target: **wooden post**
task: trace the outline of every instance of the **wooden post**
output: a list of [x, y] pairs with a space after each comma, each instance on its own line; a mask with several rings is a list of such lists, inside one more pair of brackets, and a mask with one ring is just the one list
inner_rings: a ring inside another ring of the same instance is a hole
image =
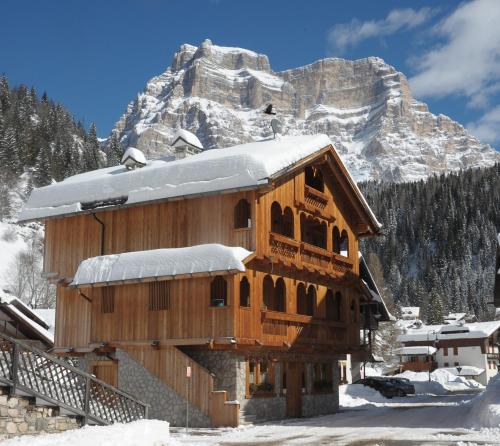
[[19, 380], [18, 376], [19, 354], [19, 347], [17, 343], [13, 343], [12, 356], [12, 368], [11, 372], [12, 374], [11, 378], [13, 385], [12, 383], [11, 390], [11, 394], [15, 394], [17, 385]]
[[87, 375], [87, 377], [85, 377], [85, 386], [84, 407], [84, 416], [83, 425], [86, 425], [88, 422], [89, 409], [90, 395], [90, 379]]

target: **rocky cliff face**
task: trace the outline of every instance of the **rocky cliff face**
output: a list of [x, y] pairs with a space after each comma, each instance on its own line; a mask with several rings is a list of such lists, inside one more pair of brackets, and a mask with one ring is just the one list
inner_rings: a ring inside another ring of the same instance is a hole
[[175, 129], [182, 128], [195, 132], [206, 148], [223, 148], [239, 143], [265, 138], [272, 135], [269, 120], [262, 112], [265, 104], [275, 104], [285, 134], [327, 133], [347, 165], [358, 180], [371, 179], [393, 181], [410, 181], [425, 178], [431, 174], [472, 167], [490, 165], [500, 159], [500, 154], [471, 135], [462, 126], [443, 115], [436, 116], [429, 112], [426, 105], [412, 98], [406, 77], [379, 58], [372, 57], [354, 61], [330, 58], [302, 67], [274, 73], [267, 57], [245, 49], [215, 46], [208, 39], [199, 47], [182, 45], [166, 71], [148, 82], [144, 91], [130, 104], [113, 131], [119, 132], [123, 146], [136, 146], [150, 156], [169, 152]]

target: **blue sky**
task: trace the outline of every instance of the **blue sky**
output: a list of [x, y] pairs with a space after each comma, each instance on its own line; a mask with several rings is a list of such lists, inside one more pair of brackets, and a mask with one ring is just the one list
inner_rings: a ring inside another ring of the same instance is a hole
[[442, 1], [351, 0], [347, 2], [279, 0], [275, 1], [205, 0], [3, 0], [0, 9], [3, 18], [0, 30], [0, 73], [6, 74], [12, 84], [24, 83], [35, 86], [40, 93], [46, 89], [50, 96], [66, 105], [76, 116], [88, 123], [96, 121], [100, 136], [106, 136], [129, 102], [151, 77], [165, 70], [177, 48], [183, 43], [199, 44], [207, 37], [215, 44], [248, 48], [268, 55], [275, 71], [302, 65], [324, 57], [335, 56], [352, 59], [370, 56], [381, 57], [409, 77], [415, 97], [428, 103], [432, 112], [446, 114], [468, 127], [485, 141], [500, 146], [500, 0]]

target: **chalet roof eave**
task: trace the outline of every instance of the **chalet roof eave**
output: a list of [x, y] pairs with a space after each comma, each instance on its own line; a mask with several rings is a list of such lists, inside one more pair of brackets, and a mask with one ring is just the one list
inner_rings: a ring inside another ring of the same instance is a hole
[[318, 159], [328, 154], [331, 154], [347, 180], [351, 191], [360, 205], [364, 212], [363, 218], [366, 219], [370, 229], [367, 233], [357, 234], [362, 236], [371, 235], [380, 235], [382, 226], [375, 216], [348, 170], [334, 149], [333, 145], [329, 144], [320, 150], [279, 171], [272, 175], [269, 179], [272, 183], [280, 178], [312, 163]]
[[[11, 307], [11, 304], [2, 303], [0, 306], [15, 322], [21, 324], [21, 331], [30, 333], [34, 335], [32, 340], [38, 340], [46, 344], [47, 346], [52, 347], [54, 344], [54, 340], [48, 337], [41, 331], [31, 324], [22, 319]], [[20, 312], [17, 308], [13, 306], [16, 310]]]
[[80, 283], [76, 284], [70, 283], [67, 287], [75, 289], [98, 288], [108, 286], [113, 286], [130, 284], [145, 283], [173, 280], [178, 280], [194, 278], [211, 277], [219, 275], [232, 275], [243, 272], [234, 268], [229, 270], [224, 270], [201, 272], [194, 273], [173, 275], [157, 276], [121, 280], [86, 283]]
[[224, 194], [228, 194], [240, 192], [244, 192], [261, 189], [268, 187], [270, 182], [268, 178], [260, 180], [258, 185], [247, 186], [220, 190], [218, 191], [211, 191], [203, 193], [198, 193], [175, 197], [162, 198], [134, 203], [99, 207], [91, 209], [39, 218], [26, 219], [18, 220], [17, 223], [28, 223], [33, 222], [54, 220], [79, 215], [87, 215], [120, 209], [129, 208], [154, 204], [200, 198]]

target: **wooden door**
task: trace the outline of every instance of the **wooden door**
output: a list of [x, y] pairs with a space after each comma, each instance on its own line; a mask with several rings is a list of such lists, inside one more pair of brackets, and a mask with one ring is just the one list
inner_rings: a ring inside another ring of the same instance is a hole
[[303, 364], [290, 362], [292, 363], [287, 363], [286, 370], [286, 417], [301, 417], [302, 398]]
[[104, 382], [113, 386], [117, 387], [118, 383], [118, 365], [117, 361], [107, 360], [109, 361], [96, 361], [92, 362], [92, 374], [96, 376], [96, 378]]

